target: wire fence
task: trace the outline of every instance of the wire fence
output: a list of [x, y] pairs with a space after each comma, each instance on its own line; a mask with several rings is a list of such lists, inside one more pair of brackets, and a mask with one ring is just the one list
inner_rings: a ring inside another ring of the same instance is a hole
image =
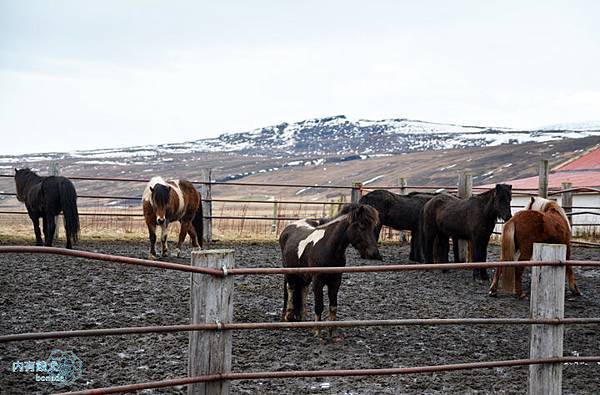
[[[457, 186], [439, 185], [369, 186], [369, 188], [359, 184], [350, 186], [289, 183], [265, 183], [209, 181], [193, 180], [191, 183], [205, 187], [219, 186], [224, 187], [233, 186], [283, 188], [317, 188], [339, 190], [343, 192], [337, 199], [321, 200], [275, 199], [243, 199], [203, 197], [205, 212], [204, 219], [211, 222], [208, 240], [212, 239], [212, 231], [216, 232], [218, 238], [276, 238], [286, 225], [293, 221], [308, 218], [316, 219], [335, 215], [342, 205], [350, 201], [353, 197], [342, 194], [349, 191], [353, 193], [357, 191], [359, 195], [375, 188], [380, 189], [399, 190], [404, 193], [410, 190], [419, 191], [438, 191], [457, 192]], [[88, 200], [93, 206], [85, 204], [79, 213], [83, 217], [82, 230], [93, 234], [109, 232], [143, 235], [146, 231], [141, 210], [141, 195], [135, 196], [112, 194], [79, 194], [78, 198]], [[573, 205], [569, 210], [577, 210], [566, 214], [575, 219], [571, 222], [579, 236], [595, 238], [600, 228], [600, 222], [593, 219], [600, 215], [600, 207], [589, 205]], [[7, 228], [13, 227], [24, 231], [28, 230], [27, 212], [13, 207], [0, 206], [0, 215], [9, 216], [0, 220]], [[147, 183], [148, 179], [140, 178], [90, 177], [70, 176], [71, 180], [99, 182]], [[600, 189], [587, 187], [564, 189], [549, 189], [549, 196], [570, 193], [600, 194]], [[381, 234], [381, 240], [399, 240], [407, 238], [404, 233], [385, 227]], [[513, 196], [534, 196], [537, 189], [531, 188], [522, 188], [513, 190]], [[2, 191], [0, 196], [16, 197], [16, 192]], [[485, 190], [489, 188], [480, 186], [471, 188], [476, 191]], [[14, 178], [14, 175], [0, 174], [0, 178]], [[513, 209], [523, 208], [523, 205], [511, 205]], [[24, 216], [21, 221], [13, 216]], [[172, 229], [171, 234], [175, 235], [178, 230]], [[496, 229], [496, 234], [500, 233], [500, 229]], [[111, 202], [101, 203], [107, 200]]]

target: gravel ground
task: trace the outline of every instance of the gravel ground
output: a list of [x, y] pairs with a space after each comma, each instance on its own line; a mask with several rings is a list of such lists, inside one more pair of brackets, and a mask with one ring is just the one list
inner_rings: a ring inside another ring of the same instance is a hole
[[[55, 256], [3, 254], [0, 258], [0, 334], [26, 332], [152, 325], [185, 324], [189, 322], [189, 274], [185, 273]], [[339, 343], [322, 342], [306, 330], [260, 331], [235, 332], [233, 338], [233, 371], [384, 368], [520, 358], [527, 358], [529, 329], [525, 326], [449, 326], [445, 327], [412, 327], [356, 328], [340, 330], [345, 339]], [[0, 344], [0, 394], [44, 393], [100, 387], [186, 376], [188, 333], [84, 338]], [[449, 273], [425, 272], [346, 274], [340, 290], [338, 320], [369, 319], [459, 317], [528, 317], [529, 303], [500, 294], [498, 298], [488, 298], [485, 286], [472, 281], [470, 271], [454, 271]], [[515, 367], [432, 374], [351, 378], [330, 378], [232, 382], [232, 393], [321, 393], [328, 394], [404, 393], [525, 393], [527, 389], [527, 367]], [[277, 321], [281, 315], [282, 293], [280, 276], [236, 276], [234, 301], [235, 322]], [[37, 383], [31, 373], [11, 372], [13, 361], [46, 359], [54, 348], [73, 352], [84, 362], [83, 376], [72, 386], [60, 388], [48, 383]], [[600, 269], [575, 269], [578, 283], [584, 295], [578, 298], [567, 296], [564, 315], [571, 317], [600, 317]], [[214, 248], [235, 248], [237, 267], [276, 267], [280, 265], [280, 253], [276, 243], [218, 243]], [[600, 386], [600, 364], [566, 365], [563, 371], [564, 393], [597, 393]], [[563, 349], [565, 355], [600, 355], [600, 334], [596, 325], [567, 327]], [[83, 250], [145, 258], [147, 243], [87, 241], [78, 246]], [[381, 248], [385, 263], [408, 262], [408, 246], [386, 245]], [[600, 250], [574, 247], [573, 258], [600, 260]], [[369, 264], [349, 248], [349, 265]], [[186, 393], [184, 386], [145, 393]], [[489, 260], [498, 260], [498, 247], [490, 246]], [[188, 259], [168, 259], [186, 264]]]

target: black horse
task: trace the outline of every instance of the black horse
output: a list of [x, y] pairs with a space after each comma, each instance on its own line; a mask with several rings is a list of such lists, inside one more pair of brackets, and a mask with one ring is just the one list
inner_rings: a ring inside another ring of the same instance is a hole
[[[33, 223], [37, 246], [52, 246], [53, 238], [56, 228], [55, 217], [63, 211], [66, 236], [66, 248], [71, 249], [73, 244], [77, 242], [80, 229], [77, 205], [77, 193], [71, 181], [65, 177], [57, 176], [41, 177], [26, 167], [25, 169], [15, 169], [15, 182], [18, 201], [25, 203], [28, 213]], [[42, 238], [39, 223], [40, 216], [43, 221], [43, 230], [45, 242]]]
[[[506, 221], [511, 218], [510, 204], [512, 196], [512, 186], [505, 184], [497, 184], [495, 188], [467, 199], [460, 199], [447, 194], [438, 195], [425, 204], [423, 211], [423, 234], [425, 258], [427, 262], [439, 262], [444, 263], [448, 262], [449, 243], [448, 238], [467, 240], [472, 243], [472, 261], [477, 262], [485, 262], [487, 257], [487, 247], [497, 219], [499, 217]], [[479, 277], [483, 280], [488, 280], [488, 274], [486, 269], [475, 269], [473, 274], [475, 278]], [[435, 248], [435, 258], [434, 255], [434, 244], [438, 244]]]
[[360, 204], [367, 204], [377, 209], [380, 219], [380, 224], [375, 231], [375, 237], [378, 241], [382, 225], [388, 226], [397, 230], [411, 230], [411, 239], [409, 259], [418, 262], [423, 262], [423, 256], [421, 238], [421, 228], [422, 212], [424, 205], [436, 194], [413, 192], [407, 195], [400, 195], [384, 190], [375, 190], [363, 196], [360, 200]]
[[[279, 239], [283, 260], [283, 267], [342, 267], [346, 265], [345, 251], [349, 245], [353, 245], [363, 258], [370, 259], [382, 260], [377, 245], [377, 241], [374, 237], [374, 229], [379, 223], [378, 214], [375, 209], [367, 205], [350, 204], [344, 208], [344, 213], [321, 225], [319, 220], [301, 220], [287, 226], [283, 231]], [[308, 288], [312, 281], [315, 301], [315, 319], [319, 322], [324, 308], [323, 291], [325, 284], [328, 290], [329, 304], [329, 320], [335, 320], [337, 312], [337, 295], [341, 282], [342, 274], [291, 274], [285, 276], [284, 285], [284, 302], [282, 316], [282, 321], [294, 321], [306, 319], [306, 301], [308, 294]]]

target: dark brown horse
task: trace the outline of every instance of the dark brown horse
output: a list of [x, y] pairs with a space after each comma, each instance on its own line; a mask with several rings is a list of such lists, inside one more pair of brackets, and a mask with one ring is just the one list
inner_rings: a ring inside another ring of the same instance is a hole
[[[359, 252], [362, 258], [382, 260], [374, 235], [374, 230], [379, 222], [378, 214], [375, 209], [367, 205], [352, 204], [344, 208], [345, 213], [323, 224], [310, 220], [301, 220], [287, 226], [283, 231], [279, 239], [283, 260], [283, 267], [342, 267], [346, 265], [345, 251], [349, 245], [354, 246]], [[323, 292], [324, 286], [327, 286], [329, 301], [329, 320], [335, 320], [337, 312], [337, 297], [342, 278], [341, 274], [294, 274], [285, 276], [284, 285], [284, 302], [282, 316], [282, 321], [291, 321], [306, 320], [306, 305], [309, 285], [312, 281], [315, 304], [315, 320], [320, 321], [324, 309]]]
[[409, 259], [418, 262], [423, 262], [423, 256], [421, 238], [421, 223], [424, 204], [437, 195], [428, 193], [411, 193], [407, 195], [401, 195], [390, 192], [386, 190], [375, 190], [368, 193], [360, 199], [360, 203], [370, 205], [378, 210], [381, 225], [376, 228], [375, 233], [376, 240], [378, 240], [382, 225], [390, 227], [397, 230], [411, 230], [411, 239]]
[[[533, 252], [533, 243], [546, 243], [563, 244], [567, 246], [566, 260], [570, 260], [571, 244], [571, 227], [563, 210], [556, 202], [538, 197], [532, 197], [527, 209], [517, 213], [504, 225], [502, 237], [502, 244], [501, 261], [526, 261], [531, 259]], [[516, 296], [520, 298], [526, 297], [522, 287], [522, 281], [523, 267], [516, 267], [514, 271], [514, 287]], [[566, 266], [566, 272], [570, 290], [575, 295], [581, 294], [576, 284], [574, 274], [571, 266]], [[496, 296], [498, 282], [503, 271], [503, 267], [497, 267], [489, 292], [489, 296]]]
[[[494, 189], [466, 199], [460, 199], [447, 194], [438, 195], [425, 204], [423, 212], [423, 233], [425, 260], [429, 262], [437, 262], [444, 263], [448, 262], [449, 238], [466, 240], [471, 242], [473, 262], [485, 262], [487, 257], [487, 247], [497, 219], [499, 217], [506, 221], [511, 218], [511, 211], [510, 204], [512, 196], [512, 186], [505, 184], [497, 184]], [[488, 281], [487, 269], [475, 269], [473, 274], [475, 278], [479, 278]], [[434, 253], [434, 244], [437, 244], [435, 255]]]
[[189, 181], [177, 180], [166, 181], [161, 177], [157, 176], [152, 178], [145, 188], [143, 196], [143, 211], [149, 233], [150, 247], [150, 259], [156, 258], [156, 226], [161, 228], [162, 257], [168, 256], [167, 235], [168, 226], [171, 222], [180, 221], [179, 239], [176, 245], [175, 256], [181, 256], [181, 246], [188, 233], [193, 247], [198, 248], [202, 246], [203, 230], [203, 218], [200, 194]]
[[[42, 177], [27, 168], [23, 169], [15, 169], [15, 179], [17, 199], [25, 204], [29, 215], [33, 223], [36, 240], [36, 245], [52, 246], [54, 236], [56, 228], [55, 217], [62, 212], [64, 217], [64, 225], [66, 233], [66, 248], [71, 249], [78, 239], [80, 228], [77, 204], [77, 193], [71, 181], [65, 177], [59, 176]], [[43, 241], [39, 223], [39, 218], [42, 218], [44, 239]]]

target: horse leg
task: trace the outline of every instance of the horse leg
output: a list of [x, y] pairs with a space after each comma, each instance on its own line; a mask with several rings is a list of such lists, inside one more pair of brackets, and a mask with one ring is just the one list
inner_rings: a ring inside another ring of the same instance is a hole
[[188, 230], [191, 226], [191, 222], [180, 222], [180, 228], [178, 240], [176, 247], [174, 251], [174, 255], [177, 257], [181, 257], [181, 247], [183, 243], [188, 232]]
[[188, 226], [188, 234], [190, 238], [192, 245], [194, 251], [199, 250], [200, 246], [197, 233], [192, 223]]
[[425, 263], [434, 263], [433, 253], [434, 247], [434, 242], [435, 236], [430, 234], [429, 233], [429, 232], [423, 232], [423, 250]]
[[167, 223], [165, 220], [165, 223], [161, 225], [161, 239], [162, 257], [167, 257], [168, 255], [168, 246], [167, 242], [168, 230]]
[[376, 241], [378, 242], [380, 237], [380, 233], [382, 228], [382, 226], [381, 224], [377, 224], [374, 230], [374, 236]]
[[582, 294], [581, 293], [576, 284], [576, 282], [572, 266], [567, 264], [566, 268], [566, 272], [568, 281], [569, 288], [572, 294], [576, 296], [580, 296]]
[[[324, 309], [323, 291], [324, 283], [322, 276], [318, 275], [315, 275], [313, 281], [314, 306], [315, 314], [315, 321], [321, 321], [322, 313]], [[321, 330], [317, 326], [314, 331], [315, 336], [321, 337]]]
[[33, 214], [29, 214], [32, 221], [36, 240], [36, 245], [39, 246], [43, 246], [44, 243], [42, 238], [41, 233], [39, 222], [39, 217], [35, 217]]
[[[483, 239], [476, 239], [472, 241], [473, 257], [473, 262], [486, 262], [487, 256], [487, 246], [489, 241], [489, 237], [488, 240]], [[483, 281], [489, 281], [489, 277], [486, 269], [485, 268], [481, 269], [473, 269], [473, 279], [479, 279]]]
[[452, 237], [453, 248], [454, 260], [455, 263], [462, 263], [466, 261], [462, 259], [464, 258], [460, 256], [459, 241], [459, 239], [455, 237]]
[[[342, 274], [336, 274], [333, 280], [329, 282], [327, 286], [328, 290], [329, 308], [328, 321], [337, 321], [337, 299], [339, 288], [341, 284]], [[331, 327], [329, 331], [330, 332], [330, 336], [333, 342], [342, 341], [343, 337], [335, 334], [335, 328]]]
[[284, 281], [284, 301], [282, 313], [282, 321], [289, 322], [293, 320], [293, 294], [294, 290], [287, 278]]
[[157, 258], [156, 249], [156, 226], [153, 222], [147, 221], [148, 233], [149, 231], [150, 250], [149, 259], [155, 259]]
[[523, 289], [522, 278], [524, 270], [524, 267], [515, 267], [515, 296], [520, 299], [525, 299], [527, 296], [524, 291]]
[[45, 241], [44, 245], [48, 247], [52, 247], [53, 240], [56, 228], [56, 226], [54, 216], [50, 215], [46, 215], [44, 218], [45, 227]]
[[495, 271], [493, 277], [492, 283], [489, 289], [488, 295], [492, 297], [496, 297], [497, 295], [497, 288], [499, 279], [502, 274], [503, 268], [502, 266], [498, 266]]

